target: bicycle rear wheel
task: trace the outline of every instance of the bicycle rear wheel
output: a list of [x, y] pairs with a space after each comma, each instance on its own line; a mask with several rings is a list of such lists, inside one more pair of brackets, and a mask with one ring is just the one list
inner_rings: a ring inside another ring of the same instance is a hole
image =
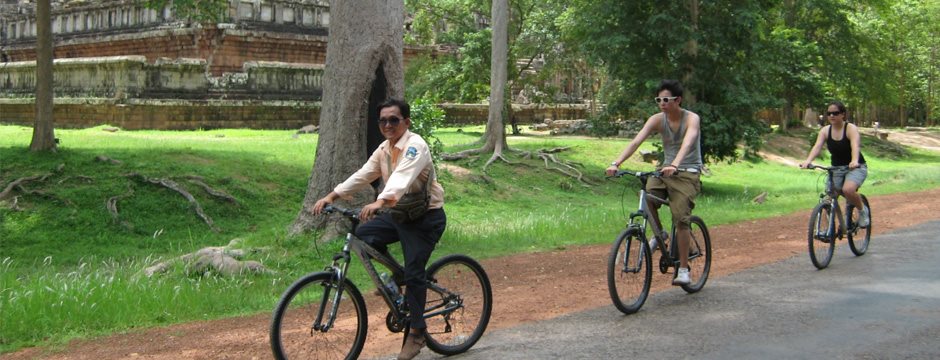
[[832, 257], [834, 250], [835, 236], [835, 229], [830, 229], [830, 223], [836, 224], [830, 219], [833, 217], [831, 204], [825, 203], [820, 203], [814, 208], [809, 221], [808, 238], [809, 255], [813, 265], [819, 269], [823, 269], [827, 267]]
[[627, 229], [618, 236], [610, 251], [608, 262], [607, 276], [609, 292], [613, 303], [617, 309], [626, 314], [631, 314], [636, 312], [641, 308], [648, 296], [652, 277], [652, 264], [649, 246], [643, 237], [637, 229]]
[[689, 284], [680, 286], [688, 293], [695, 293], [702, 289], [707, 281], [710, 272], [711, 256], [711, 249], [710, 236], [703, 220], [696, 216], [691, 216], [690, 229], [689, 256], [688, 260], [690, 280]]
[[429, 285], [426, 306], [426, 314], [440, 313], [426, 318], [427, 329], [426, 336], [428, 348], [437, 353], [445, 355], [452, 355], [462, 353], [468, 350], [480, 339], [488, 324], [492, 309], [492, 289], [487, 275], [481, 265], [470, 257], [463, 255], [448, 255], [438, 260], [428, 267], [428, 281], [445, 290], [439, 291]]
[[282, 296], [274, 311], [270, 333], [270, 342], [275, 359], [357, 359], [365, 343], [368, 322], [365, 302], [359, 290], [348, 280], [344, 282], [335, 318], [330, 328], [324, 330], [320, 325], [324, 326], [330, 323], [329, 315], [334, 304], [339, 285], [332, 273], [320, 272], [305, 276], [290, 286]]
[[[872, 225], [871, 216], [871, 208], [866, 197], [861, 194], [862, 201], [865, 207], [869, 209], [869, 224], [865, 227], [856, 227], [856, 230], [848, 232], [847, 237], [851, 251], [857, 256], [864, 255], [869, 245]], [[847, 212], [853, 220], [853, 224], [857, 224], [858, 218], [860, 211], [850, 204], [847, 207]]]

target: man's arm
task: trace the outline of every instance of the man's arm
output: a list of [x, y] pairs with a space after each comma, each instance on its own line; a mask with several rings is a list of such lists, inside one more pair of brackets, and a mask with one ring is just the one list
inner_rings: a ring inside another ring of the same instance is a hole
[[[650, 117], [646, 122], [643, 127], [620, 155], [610, 166], [615, 170], [627, 159], [631, 156], [649, 135], [655, 131], [658, 131], [659, 120], [658, 118], [659, 114]], [[608, 173], [610, 172], [610, 168], [608, 168]]]

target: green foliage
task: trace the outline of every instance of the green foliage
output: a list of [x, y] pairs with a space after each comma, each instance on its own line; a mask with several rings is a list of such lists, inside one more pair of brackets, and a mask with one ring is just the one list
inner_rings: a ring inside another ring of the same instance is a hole
[[434, 134], [435, 129], [442, 127], [446, 118], [444, 110], [428, 100], [420, 98], [412, 101], [410, 105], [411, 119], [412, 123], [409, 130], [421, 136], [428, 143], [433, 157], [437, 160], [443, 152], [443, 144]]
[[[442, 46], [450, 52], [431, 54], [410, 64], [406, 76], [408, 97], [423, 97], [438, 102], [481, 102], [489, 96], [490, 79], [491, 31], [488, 26], [490, 3], [470, 0], [410, 0], [406, 2], [406, 10], [414, 16], [406, 34], [406, 43]], [[557, 20], [567, 8], [567, 2], [558, 0], [510, 0], [508, 81], [514, 89], [521, 89], [528, 101], [534, 103], [553, 102], [560, 98], [560, 89], [551, 81], [558, 77], [570, 79], [574, 82], [592, 83], [595, 77], [593, 69], [561, 42]]]
[[218, 23], [225, 19], [229, 5], [229, 0], [137, 0], [143, 2], [146, 7], [156, 10], [161, 10], [169, 5], [178, 18], [186, 19], [192, 22], [201, 23]]
[[607, 137], [616, 136], [619, 132], [619, 128], [615, 122], [615, 120], [608, 112], [602, 112], [589, 118], [588, 120], [591, 125], [591, 135], [599, 137]]
[[[698, 15], [694, 16], [684, 2], [655, 3], [581, 0], [572, 4], [563, 26], [569, 39], [566, 43], [578, 44], [591, 60], [605, 65], [610, 76], [620, 82], [614, 94], [623, 98], [608, 111], [627, 116], [626, 109], [649, 105], [659, 81], [664, 78], [681, 79], [686, 90], [684, 106], [702, 115], [702, 142], [704, 156], [711, 160], [735, 159], [740, 141], [753, 148], [760, 144], [759, 135], [767, 130], [752, 114], [768, 102], [758, 87], [762, 80], [755, 64], [749, 61], [759, 48], [754, 29], [761, 27], [761, 16], [769, 6], [769, 2], [744, 0], [716, 2], [699, 2]], [[653, 113], [647, 112], [642, 119]]]
[[483, 101], [489, 96], [490, 66], [490, 33], [488, 29], [466, 34], [463, 43], [458, 49], [458, 53], [455, 57], [448, 55], [433, 57], [429, 55], [415, 60], [408, 68], [406, 74], [406, 82], [410, 85], [406, 91], [408, 98], [424, 98], [439, 103], [446, 102], [477, 103]]

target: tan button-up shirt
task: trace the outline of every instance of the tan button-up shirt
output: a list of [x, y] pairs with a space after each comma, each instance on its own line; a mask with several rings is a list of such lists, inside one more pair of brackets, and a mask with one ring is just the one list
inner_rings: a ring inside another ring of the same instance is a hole
[[[365, 164], [345, 181], [337, 186], [333, 191], [345, 199], [349, 199], [354, 192], [370, 184], [381, 176], [385, 186], [377, 198], [386, 200], [391, 207], [406, 193], [421, 192], [430, 175], [433, 165], [428, 145], [419, 135], [406, 131], [395, 145], [393, 149], [388, 140], [384, 141], [373, 153]], [[442, 187], [435, 177], [432, 181], [428, 190], [431, 195], [429, 209], [443, 208], [444, 203], [443, 199], [444, 191]]]

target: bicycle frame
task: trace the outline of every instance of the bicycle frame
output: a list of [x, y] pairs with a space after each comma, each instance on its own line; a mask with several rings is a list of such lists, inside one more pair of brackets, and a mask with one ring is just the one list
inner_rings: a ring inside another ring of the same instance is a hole
[[[388, 306], [396, 324], [402, 324], [407, 316], [401, 302], [394, 298], [385, 287], [372, 261], [375, 260], [391, 271], [393, 278], [403, 276], [405, 269], [392, 258], [382, 253], [354, 235], [355, 231], [359, 224], [359, 220], [353, 211], [334, 208], [353, 221], [352, 229], [348, 232], [342, 251], [333, 256], [332, 264], [324, 270], [335, 275], [337, 287], [329, 314], [329, 321], [327, 325], [322, 325], [326, 302], [321, 302], [313, 328], [322, 331], [326, 331], [332, 328], [339, 305], [340, 297], [343, 292], [351, 258], [350, 253], [355, 254], [359, 259]], [[442, 294], [447, 301], [433, 307], [425, 309], [423, 317], [427, 318], [455, 311], [463, 306], [462, 300], [459, 295], [455, 294], [431, 281], [427, 281], [427, 290]], [[330, 289], [326, 288], [324, 292], [324, 300], [330, 297]]]
[[[842, 235], [848, 223], [848, 219], [843, 218], [841, 206], [839, 199], [841, 195], [839, 191], [835, 189], [833, 177], [835, 172], [849, 169], [844, 166], [839, 166], [827, 167], [815, 165], [810, 165], [809, 169], [822, 169], [827, 171], [826, 189], [820, 195], [820, 203], [828, 203], [831, 207], [833, 216], [829, 216], [828, 227], [828, 231], [826, 237], [834, 239]], [[840, 219], [839, 224], [838, 231], [836, 231], [836, 218]]]
[[[639, 194], [639, 199], [638, 210], [629, 215], [629, 222], [627, 227], [637, 229], [645, 241], [649, 244], [649, 239], [645, 236], [647, 227], [650, 227], [653, 231], [653, 236], [657, 236], [664, 231], [656, 221], [650, 221], [651, 214], [651, 210], [649, 206], [649, 200], [663, 205], [670, 206], [669, 200], [661, 198], [650, 193], [645, 190], [649, 176], [655, 176], [658, 172], [636, 173], [627, 171], [623, 171], [618, 174], [630, 174], [641, 180], [641, 186]], [[659, 250], [665, 255], [668, 255], [673, 267], [678, 267], [679, 262], [676, 250], [677, 246], [670, 246], [667, 253], [664, 240], [657, 243], [655, 250], [651, 248], [652, 253]], [[671, 234], [673, 240], [676, 236], [675, 231], [675, 226], [673, 226]], [[637, 221], [637, 218], [643, 218], [642, 222]], [[639, 255], [641, 260], [643, 255]], [[624, 255], [629, 257], [629, 254]], [[694, 257], [689, 258], [694, 260]]]

